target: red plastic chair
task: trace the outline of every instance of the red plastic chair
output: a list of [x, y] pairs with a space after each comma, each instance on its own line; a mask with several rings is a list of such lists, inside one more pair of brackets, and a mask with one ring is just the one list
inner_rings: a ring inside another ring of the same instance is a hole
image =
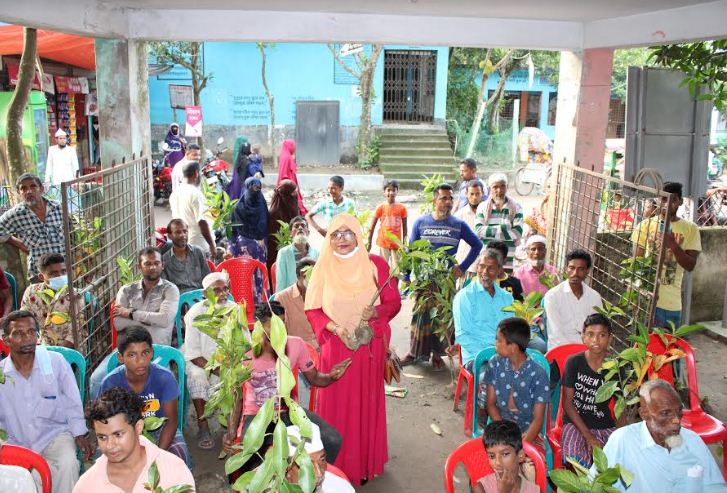
[[346, 474], [341, 470], [332, 464], [327, 462], [327, 466], [326, 471], [331, 473], [343, 479], [344, 479], [350, 483], [350, 481]]
[[[454, 474], [459, 462], [464, 465], [470, 480], [472, 489], [480, 479], [494, 472], [490, 465], [488, 457], [481, 436], [467, 441], [456, 448], [449, 456], [445, 464], [444, 479], [446, 493], [454, 493]], [[545, 461], [538, 448], [528, 442], [522, 442], [525, 453], [534, 463], [536, 471], [536, 482], [542, 493], [546, 493], [546, 466]]]
[[274, 294], [277, 290], [276, 289], [276, 274], [277, 270], [276, 266], [276, 262], [274, 262], [271, 266], [270, 272], [270, 276], [272, 291]]
[[[556, 404], [557, 413], [553, 423], [551, 413], [547, 417], [546, 436], [553, 453], [554, 468], [558, 468], [562, 466], [562, 451], [560, 443], [563, 423], [563, 413], [561, 387], [560, 384], [552, 398]], [[588, 348], [582, 344], [565, 344], [554, 348], [547, 352], [545, 356], [549, 363], [555, 362], [558, 366], [561, 376], [565, 368], [566, 363], [569, 357], [574, 354], [585, 351]]]
[[[305, 343], [306, 347], [313, 362], [316, 369], [320, 370], [320, 356], [317, 350], [310, 343]], [[308, 408], [311, 412], [315, 412], [317, 401], [318, 386], [311, 385], [310, 390], [310, 395]]]
[[212, 261], [208, 259], [207, 261], [208, 267], [209, 267], [211, 272], [215, 272], [217, 271], [217, 267]]
[[255, 309], [254, 296], [254, 274], [257, 269], [262, 272], [263, 280], [262, 284], [263, 290], [263, 298], [267, 299], [268, 274], [265, 264], [255, 259], [244, 257], [238, 257], [230, 259], [224, 261], [217, 266], [217, 272], [227, 271], [230, 278], [230, 291], [234, 299], [238, 303], [244, 300], [246, 304], [246, 309], [248, 324], [251, 329], [254, 325], [254, 313]]
[[[718, 419], [708, 414], [702, 409], [699, 395], [695, 357], [692, 347], [683, 339], [666, 336], [669, 340], [673, 340], [672, 346], [682, 350], [685, 354], [684, 360], [686, 364], [687, 380], [689, 391], [689, 409], [684, 409], [681, 421], [681, 425], [699, 435], [706, 444], [721, 442], [723, 447], [727, 447], [727, 427]], [[655, 334], [651, 334], [647, 349], [654, 355], [664, 354], [667, 348], [661, 338]], [[665, 364], [657, 373], [658, 377], [674, 385], [674, 379], [673, 368], [671, 364]], [[723, 456], [723, 476], [727, 482], [727, 452]], [[654, 374], [653, 363], [648, 372], [649, 378]]]
[[42, 481], [42, 493], [51, 493], [52, 489], [52, 482], [50, 469], [45, 459], [39, 454], [31, 450], [21, 446], [11, 445], [3, 445], [0, 449], [0, 464], [18, 466], [30, 470], [36, 469]]
[[10, 349], [0, 338], [0, 359], [3, 358], [8, 357], [10, 354]]
[[462, 364], [462, 360], [461, 345], [456, 345], [460, 366], [456, 387], [454, 393], [453, 411], [457, 411], [458, 405], [461, 395], [462, 385], [463, 381], [467, 381], [465, 408], [464, 433], [466, 437], [472, 437], [472, 423], [474, 408], [474, 378], [473, 374], [466, 370]]

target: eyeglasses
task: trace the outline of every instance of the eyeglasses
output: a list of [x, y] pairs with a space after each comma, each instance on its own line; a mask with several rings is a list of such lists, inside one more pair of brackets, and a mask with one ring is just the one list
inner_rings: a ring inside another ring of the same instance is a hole
[[331, 235], [331, 239], [338, 241], [344, 240], [349, 241], [355, 238], [355, 234], [353, 231], [349, 230], [344, 230], [346, 231], [334, 231]]

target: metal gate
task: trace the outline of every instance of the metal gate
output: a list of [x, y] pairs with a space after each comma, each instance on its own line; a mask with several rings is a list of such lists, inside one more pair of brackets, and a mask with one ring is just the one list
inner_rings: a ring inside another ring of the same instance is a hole
[[75, 345], [85, 354], [91, 368], [95, 367], [111, 349], [110, 308], [122, 283], [117, 262], [118, 257], [127, 259], [133, 269], [137, 269], [136, 253], [143, 247], [151, 244], [154, 238], [152, 177], [150, 157], [143, 157], [91, 174], [85, 175], [72, 181], [61, 183], [61, 195], [64, 223], [73, 225], [65, 233], [66, 263], [70, 296], [70, 315]]
[[[652, 327], [656, 305], [658, 287], [664, 265], [663, 235], [669, 223], [663, 221], [661, 214], [668, 209], [671, 198], [667, 193], [573, 166], [564, 164], [555, 167], [555, 191], [549, 211], [549, 260], [561, 272], [565, 272], [567, 253], [574, 249], [585, 249], [594, 258], [589, 285], [599, 293], [604, 301], [621, 308], [627, 315], [612, 317], [617, 346], [625, 347], [627, 336], [636, 330], [636, 322]], [[637, 246], [643, 247], [643, 255], [636, 258]]]
[[386, 50], [384, 57], [384, 97], [383, 119], [385, 123], [433, 123], [436, 76], [437, 51], [411, 50]]
[[339, 136], [340, 116], [340, 101], [296, 101], [296, 155], [297, 163], [303, 165], [307, 164], [320, 165], [337, 165], [340, 161], [340, 140]]

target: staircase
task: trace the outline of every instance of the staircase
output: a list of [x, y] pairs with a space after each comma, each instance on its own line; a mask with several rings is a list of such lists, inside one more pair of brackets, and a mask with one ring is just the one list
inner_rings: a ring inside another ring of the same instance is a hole
[[378, 127], [376, 131], [380, 139], [380, 146], [379, 167], [386, 180], [395, 179], [399, 182], [400, 188], [407, 189], [422, 189], [420, 184], [424, 175], [441, 174], [449, 182], [453, 184], [457, 176], [457, 164], [445, 129], [441, 127], [416, 125], [398, 126], [387, 126]]

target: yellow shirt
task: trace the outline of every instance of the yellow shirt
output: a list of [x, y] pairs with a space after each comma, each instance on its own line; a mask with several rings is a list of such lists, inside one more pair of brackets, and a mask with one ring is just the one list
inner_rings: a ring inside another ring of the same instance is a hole
[[[678, 263], [671, 249], [666, 249], [661, 277], [659, 283], [657, 307], [668, 311], [680, 311], [682, 307], [681, 298], [681, 289], [684, 270]], [[701, 251], [701, 241], [698, 227], [695, 223], [682, 219], [670, 223], [670, 230], [674, 235], [677, 242], [683, 250]], [[657, 248], [656, 242], [660, 227], [660, 217], [653, 217], [640, 223], [632, 233], [631, 240], [639, 246], [646, 249], [647, 254]]]

